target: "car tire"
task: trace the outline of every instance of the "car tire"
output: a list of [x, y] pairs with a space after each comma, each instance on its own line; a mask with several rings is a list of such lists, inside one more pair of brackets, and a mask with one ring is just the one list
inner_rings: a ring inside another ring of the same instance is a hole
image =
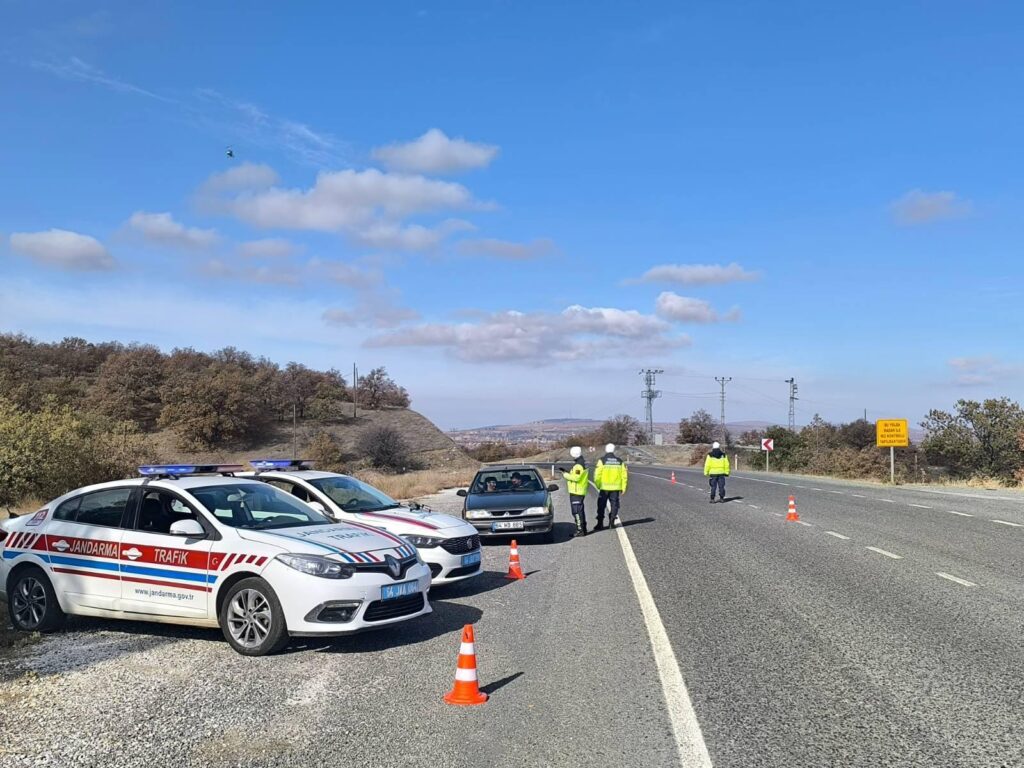
[[7, 592], [8, 610], [12, 626], [19, 631], [48, 633], [58, 630], [65, 624], [66, 615], [60, 606], [54, 589], [47, 575], [37, 567], [22, 569], [9, 582]]
[[276, 594], [264, 579], [257, 577], [241, 579], [229, 589], [221, 607], [219, 621], [225, 639], [238, 653], [248, 656], [263, 656], [278, 652], [287, 645], [289, 638], [284, 613]]

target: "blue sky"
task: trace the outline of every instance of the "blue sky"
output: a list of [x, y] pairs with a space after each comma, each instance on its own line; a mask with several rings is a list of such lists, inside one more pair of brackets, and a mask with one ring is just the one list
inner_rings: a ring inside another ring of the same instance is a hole
[[730, 375], [728, 419], [785, 420], [788, 376], [800, 385], [799, 418], [919, 417], [960, 397], [1023, 396], [1022, 303], [1024, 63], [1024, 9], [1010, 2], [566, 3], [501, 2], [279, 3], [41, 3], [0, 0], [0, 254], [0, 328], [50, 340], [69, 335], [211, 349], [230, 344], [271, 358], [345, 370], [383, 365], [411, 391], [415, 406], [447, 428], [555, 417], [642, 413], [640, 367], [663, 367], [656, 417], [670, 421], [703, 405], [717, 412], [713, 375]]

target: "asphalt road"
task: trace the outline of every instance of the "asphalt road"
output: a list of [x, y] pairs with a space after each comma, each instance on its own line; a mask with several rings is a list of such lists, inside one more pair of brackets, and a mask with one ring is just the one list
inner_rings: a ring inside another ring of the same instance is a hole
[[[860, 766], [1024, 766], [1024, 500], [1014, 495], [901, 489], [756, 474], [730, 479], [727, 504], [708, 505], [704, 478], [691, 470], [670, 471], [636, 465], [622, 509], [624, 528], [572, 540], [565, 493], [557, 494], [558, 543], [520, 542], [526, 581], [506, 581], [507, 541], [485, 547], [485, 575], [476, 582], [432, 591], [433, 615], [388, 631], [328, 642], [296, 641], [283, 655], [257, 660], [236, 656], [214, 631], [77, 619], [67, 631], [0, 658], [0, 766], [304, 766], [324, 764], [390, 766], [680, 766], [677, 741], [698, 739], [718, 768]], [[492, 695], [486, 705], [467, 709], [448, 706], [440, 698], [453, 682], [461, 626], [475, 624], [481, 686]], [[784, 522], [788, 495], [795, 494], [802, 523]], [[434, 505], [453, 512], [459, 500], [449, 495]], [[684, 685], [682, 696], [671, 686], [672, 671]]]
[[[670, 471], [634, 466], [624, 519], [640, 514], [657, 520], [627, 530], [679, 660], [714, 766], [1024, 766], [1024, 524], [1024, 506], [1020, 498], [992, 499], [983, 492], [944, 493], [759, 475], [730, 478], [726, 504], [708, 505], [706, 481], [698, 471], [676, 470], [677, 484], [669, 483]], [[801, 524], [784, 521], [789, 494], [795, 495]]]

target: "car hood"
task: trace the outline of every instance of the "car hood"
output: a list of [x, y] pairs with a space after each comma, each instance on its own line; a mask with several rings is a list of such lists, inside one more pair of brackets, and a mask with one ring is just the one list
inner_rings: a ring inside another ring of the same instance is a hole
[[401, 507], [374, 512], [348, 513], [357, 521], [402, 536], [406, 535], [437, 536], [448, 538], [455, 536], [470, 535], [476, 532], [473, 526], [458, 518], [448, 515], [421, 510], [415, 510], [405, 507]]
[[549, 492], [545, 490], [530, 492], [487, 493], [475, 494], [469, 494], [466, 498], [466, 510], [484, 509], [512, 510], [540, 506], [547, 506]]
[[369, 560], [376, 561], [388, 554], [401, 558], [411, 556], [415, 552], [410, 545], [397, 537], [371, 527], [349, 523], [336, 523], [328, 525], [314, 525], [272, 530], [257, 530], [239, 529], [239, 535], [244, 539], [278, 547], [287, 552], [306, 554], [340, 555], [341, 559], [351, 562], [366, 562], [359, 556], [365, 553], [375, 553]]

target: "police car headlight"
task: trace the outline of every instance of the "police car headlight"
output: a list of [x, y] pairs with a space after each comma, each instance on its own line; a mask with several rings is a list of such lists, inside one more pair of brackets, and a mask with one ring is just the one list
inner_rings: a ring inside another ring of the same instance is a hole
[[415, 547], [418, 548], [434, 548], [438, 546], [442, 543], [443, 539], [435, 537], [415, 535], [404, 535], [403, 538]]
[[490, 513], [486, 510], [482, 510], [479, 509], [475, 510], [468, 510], [466, 513], [466, 519], [478, 519], [490, 517]]
[[536, 506], [538, 507], [531, 507], [524, 510], [523, 515], [547, 515], [548, 511], [547, 507]]
[[308, 575], [333, 579], [347, 579], [354, 575], [357, 570], [351, 565], [339, 563], [322, 556], [302, 554], [280, 554], [275, 558], [289, 567]]

